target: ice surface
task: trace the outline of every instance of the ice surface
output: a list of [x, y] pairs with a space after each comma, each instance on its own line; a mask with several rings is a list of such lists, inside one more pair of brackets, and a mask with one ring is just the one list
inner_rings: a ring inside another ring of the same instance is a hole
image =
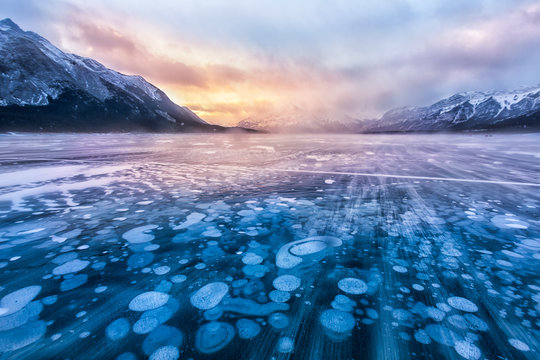
[[540, 300], [540, 197], [538, 179], [539, 135], [463, 135], [297, 136], [251, 135], [239, 137], [226, 135], [65, 135], [26, 134], [0, 138], [0, 359], [145, 359], [149, 358], [224, 359], [318, 358], [353, 359], [391, 358], [402, 359], [536, 359], [539, 352]]

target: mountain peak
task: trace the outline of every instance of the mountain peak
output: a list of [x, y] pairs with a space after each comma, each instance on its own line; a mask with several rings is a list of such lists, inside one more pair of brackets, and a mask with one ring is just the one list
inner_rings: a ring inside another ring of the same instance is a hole
[[0, 20], [0, 31], [8, 31], [13, 30], [18, 31], [22, 31], [20, 27], [9, 18], [4, 18], [6, 19]]

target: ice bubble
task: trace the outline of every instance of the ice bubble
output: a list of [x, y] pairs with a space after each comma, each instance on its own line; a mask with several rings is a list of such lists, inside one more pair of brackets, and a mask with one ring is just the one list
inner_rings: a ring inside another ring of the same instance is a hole
[[277, 348], [278, 352], [283, 353], [289, 353], [293, 351], [294, 349], [294, 341], [289, 337], [283, 337], [278, 340]]
[[474, 331], [487, 331], [490, 329], [489, 328], [486, 322], [478, 317], [472, 314], [465, 314], [464, 317], [468, 324], [470, 329]]
[[515, 252], [507, 250], [501, 250], [501, 254], [502, 253], [510, 257], [517, 258], [524, 258], [524, 256]]
[[263, 258], [261, 256], [251, 252], [249, 252], [245, 254], [242, 259], [242, 262], [247, 265], [253, 265], [260, 264], [263, 260]]
[[450, 306], [445, 303], [441, 302], [440, 302], [436, 304], [436, 307], [441, 310], [445, 312], [449, 312], [453, 309]]
[[466, 341], [456, 341], [454, 347], [454, 348], [459, 355], [468, 360], [478, 360], [481, 356], [481, 352], [479, 348], [475, 345], [470, 342]]
[[417, 330], [414, 334], [414, 336], [417, 342], [421, 343], [426, 345], [431, 343], [431, 339], [428, 335], [425, 330], [421, 329], [419, 330]]
[[144, 243], [152, 241], [155, 237], [149, 232], [154, 229], [155, 229], [159, 226], [151, 224], [134, 228], [126, 232], [121, 236], [130, 243], [135, 244]]
[[176, 360], [179, 358], [180, 354], [178, 348], [175, 347], [170, 345], [166, 345], [166, 346], [161, 347], [156, 350], [150, 355], [149, 360]]
[[42, 303], [45, 305], [51, 305], [57, 302], [58, 296], [56, 295], [52, 295], [41, 299]]
[[370, 318], [375, 320], [379, 318], [379, 315], [377, 311], [371, 308], [367, 308], [366, 311], [366, 315]]
[[269, 317], [268, 322], [271, 326], [277, 329], [282, 329], [288, 326], [289, 322], [289, 321], [288, 317], [284, 314], [279, 312], [275, 312], [277, 313], [274, 313]]
[[175, 227], [173, 227], [173, 230], [179, 230], [187, 228], [192, 225], [196, 224], [203, 220], [206, 216], [205, 214], [195, 212], [193, 213], [192, 213], [187, 216], [185, 221], [179, 225]]
[[530, 347], [525, 343], [519, 340], [514, 338], [510, 338], [508, 341], [513, 347], [521, 351], [528, 352], [526, 351], [530, 351]]
[[367, 284], [363, 281], [359, 279], [355, 278], [342, 278], [338, 283], [338, 288], [345, 292], [345, 293], [350, 294], [356, 295], [363, 294], [367, 292], [368, 288]]
[[263, 278], [266, 273], [269, 269], [267, 268], [269, 267], [259, 264], [255, 265], [247, 265], [242, 268], [242, 271], [248, 276], [256, 277], [257, 278]]
[[204, 312], [204, 318], [209, 321], [215, 321], [219, 319], [223, 314], [223, 310], [221, 307], [217, 306], [216, 307], [209, 309]]
[[20, 327], [15, 328], [11, 330], [0, 332], [0, 352], [8, 352], [17, 350], [33, 343], [43, 337], [46, 331], [46, 325], [44, 321], [37, 321], [28, 323]]
[[316, 236], [288, 243], [280, 248], [276, 256], [276, 266], [283, 269], [291, 269], [298, 265], [303, 261], [302, 257], [322, 252], [323, 251], [330, 247], [334, 247], [341, 246], [342, 242], [339, 238], [328, 236]]
[[320, 317], [320, 321], [323, 326], [327, 331], [327, 334], [332, 338], [338, 340], [343, 338], [349, 334], [354, 327], [356, 322], [354, 318], [350, 313], [337, 310], [333, 309], [330, 309], [323, 312]]
[[463, 340], [462, 337], [457, 334], [444, 326], [436, 324], [430, 324], [425, 327], [425, 331], [429, 336], [433, 340], [440, 344], [448, 346], [454, 346], [456, 342]]
[[132, 299], [128, 306], [130, 310], [135, 311], [146, 311], [158, 308], [166, 304], [169, 299], [169, 295], [165, 293], [161, 292], [154, 291], [150, 291], [138, 295]]
[[0, 301], [0, 316], [4, 316], [12, 314], [20, 310], [30, 303], [39, 293], [43, 287], [36, 285], [25, 287], [10, 293], [4, 296]]
[[210, 309], [218, 305], [229, 290], [229, 285], [222, 282], [214, 282], [206, 285], [201, 288], [192, 295], [190, 299], [191, 304], [195, 307], [199, 309], [204, 310]]
[[107, 286], [99, 286], [95, 288], [94, 292], [98, 294], [101, 293], [105, 292], [108, 288]]
[[214, 227], [208, 227], [207, 230], [202, 233], [202, 236], [207, 237], [219, 237], [223, 234], [216, 228]]
[[243, 339], [251, 339], [255, 337], [259, 334], [261, 330], [261, 326], [256, 322], [252, 320], [246, 319], [239, 319], [236, 324], [236, 326], [238, 330], [239, 337]]
[[10, 330], [21, 326], [31, 321], [37, 320], [39, 315], [43, 309], [43, 305], [38, 301], [34, 301], [29, 304], [22, 309], [16, 312], [9, 315], [0, 316], [0, 332]]
[[496, 226], [502, 229], [527, 229], [530, 225], [526, 222], [522, 221], [518, 219], [513, 215], [495, 215], [491, 220], [492, 223]]
[[428, 307], [427, 306], [426, 311], [427, 316], [431, 318], [436, 321], [442, 321], [446, 315], [445, 312], [437, 308], [433, 307]]
[[301, 284], [301, 279], [293, 275], [283, 275], [278, 277], [273, 280], [273, 286], [278, 290], [284, 291], [288, 291], [288, 292], [296, 290]]
[[169, 266], [160, 266], [153, 269], [153, 270], [156, 275], [164, 275], [168, 273], [171, 270]]
[[54, 268], [52, 272], [54, 276], [55, 275], [64, 275], [72, 273], [78, 272], [86, 268], [90, 263], [89, 261], [84, 260], [74, 259]]
[[183, 336], [181, 332], [176, 328], [164, 325], [158, 327], [148, 335], [143, 342], [142, 346], [143, 352], [147, 355], [151, 354], [158, 349], [164, 346], [168, 346], [169, 345], [177, 348], [180, 347], [183, 341]]
[[132, 268], [142, 268], [148, 265], [152, 262], [154, 258], [154, 254], [153, 254], [149, 252], [139, 252], [141, 253], [136, 253], [130, 256], [127, 262], [128, 266]]
[[60, 286], [60, 290], [63, 292], [67, 291], [72, 290], [86, 283], [89, 277], [85, 274], [79, 274], [81, 275], [76, 275], [72, 277], [61, 282]]
[[424, 286], [415, 283], [415, 284], [412, 285], [412, 288], [417, 291], [422, 291], [424, 290]]
[[186, 281], [187, 277], [186, 275], [175, 275], [171, 277], [171, 281], [176, 284], [182, 283], [182, 282]]
[[238, 215], [242, 217], [251, 217], [256, 216], [255, 212], [252, 210], [242, 210], [238, 212]]
[[59, 265], [63, 264], [71, 260], [73, 260], [77, 258], [78, 256], [78, 254], [74, 252], [68, 252], [59, 255], [51, 261], [53, 263]]
[[152, 331], [157, 328], [160, 324], [159, 320], [155, 317], [148, 316], [144, 316], [139, 319], [133, 326], [133, 332], [137, 334], [146, 334]]
[[454, 297], [451, 297], [447, 299], [448, 304], [455, 309], [467, 312], [474, 312], [478, 311], [478, 307], [474, 303], [469, 300], [462, 297], [456, 297], [458, 296]]
[[117, 341], [123, 338], [128, 334], [130, 327], [128, 320], [124, 318], [119, 318], [108, 325], [106, 329], [106, 335], [109, 339], [113, 341]]
[[210, 322], [200, 327], [196, 335], [195, 343], [197, 350], [205, 354], [209, 354], [217, 352], [227, 346], [233, 338], [235, 333], [232, 325], [222, 322]]
[[409, 322], [413, 317], [412, 313], [410, 311], [403, 309], [394, 309], [392, 312], [392, 314], [393, 318], [401, 322]]
[[452, 315], [447, 319], [450, 324], [459, 329], [462, 330], [466, 329], [468, 326], [466, 321], [464, 317], [460, 315]]
[[408, 269], [406, 267], [398, 265], [395, 265], [391, 268], [395, 271], [399, 273], [407, 273], [408, 271]]
[[129, 352], [126, 352], [121, 354], [114, 360], [137, 360], [137, 358], [133, 353]]
[[332, 179], [326, 179], [324, 180], [325, 184], [329, 184], [330, 185], [334, 183], [336, 181]]
[[148, 245], [143, 248], [145, 252], [146, 251], [154, 251], [160, 248], [160, 245], [156, 244], [151, 244], [149, 245]]
[[278, 290], [274, 290], [269, 293], [269, 297], [271, 301], [278, 303], [282, 303], [287, 302], [290, 298], [291, 296], [289, 292], [285, 291]]

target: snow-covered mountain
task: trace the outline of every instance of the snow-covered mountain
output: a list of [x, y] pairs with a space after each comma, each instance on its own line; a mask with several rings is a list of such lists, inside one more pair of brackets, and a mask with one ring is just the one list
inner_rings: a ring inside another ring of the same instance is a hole
[[380, 118], [365, 120], [354, 119], [345, 115], [327, 114], [308, 114], [298, 109], [291, 112], [244, 119], [238, 125], [243, 127], [274, 132], [332, 132], [341, 133], [439, 131], [498, 130], [516, 130], [528, 129], [540, 132], [540, 85], [533, 87], [523, 88], [512, 91], [472, 92], [459, 93], [425, 107], [406, 107], [394, 109], [387, 112]]
[[531, 128], [540, 129], [540, 86], [523, 88], [512, 91], [472, 92], [459, 93], [439, 101], [430, 106], [424, 107], [409, 107], [394, 109], [385, 113], [380, 119], [364, 122], [360, 130], [369, 132], [392, 131], [400, 132], [409, 131], [447, 131], [480, 130]]
[[0, 131], [203, 131], [222, 130], [222, 127], [210, 125], [201, 119], [187, 108], [176, 105], [159, 89], [146, 81], [140, 76], [128, 76], [107, 68], [95, 60], [65, 53], [37, 34], [29, 31], [22, 31], [11, 19], [0, 20]]

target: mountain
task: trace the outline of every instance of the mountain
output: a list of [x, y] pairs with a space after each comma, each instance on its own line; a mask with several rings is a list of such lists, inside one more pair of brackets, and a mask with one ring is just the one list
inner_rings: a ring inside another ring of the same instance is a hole
[[426, 107], [409, 107], [394, 109], [385, 113], [380, 119], [364, 122], [360, 130], [366, 132], [381, 132], [438, 131], [489, 130], [518, 129], [529, 128], [540, 130], [540, 86], [524, 88], [512, 91], [473, 92], [459, 93]]
[[360, 120], [342, 115], [327, 115], [316, 114], [308, 115], [300, 111], [270, 116], [244, 119], [238, 125], [247, 128], [277, 132], [320, 132], [353, 133], [447, 131], [504, 130], [523, 130], [540, 131], [540, 86], [523, 88], [512, 91], [471, 92], [459, 93], [425, 107], [406, 107], [394, 109], [387, 112], [380, 118], [365, 120]]
[[82, 131], [86, 132], [103, 131], [155, 131], [172, 132], [203, 131], [221, 131], [227, 128], [208, 124], [187, 108], [179, 106], [172, 102], [164, 92], [146, 81], [140, 76], [128, 76], [107, 68], [95, 60], [65, 53], [37, 34], [29, 31], [23, 31], [11, 19], [5, 19], [0, 22], [0, 131]]

